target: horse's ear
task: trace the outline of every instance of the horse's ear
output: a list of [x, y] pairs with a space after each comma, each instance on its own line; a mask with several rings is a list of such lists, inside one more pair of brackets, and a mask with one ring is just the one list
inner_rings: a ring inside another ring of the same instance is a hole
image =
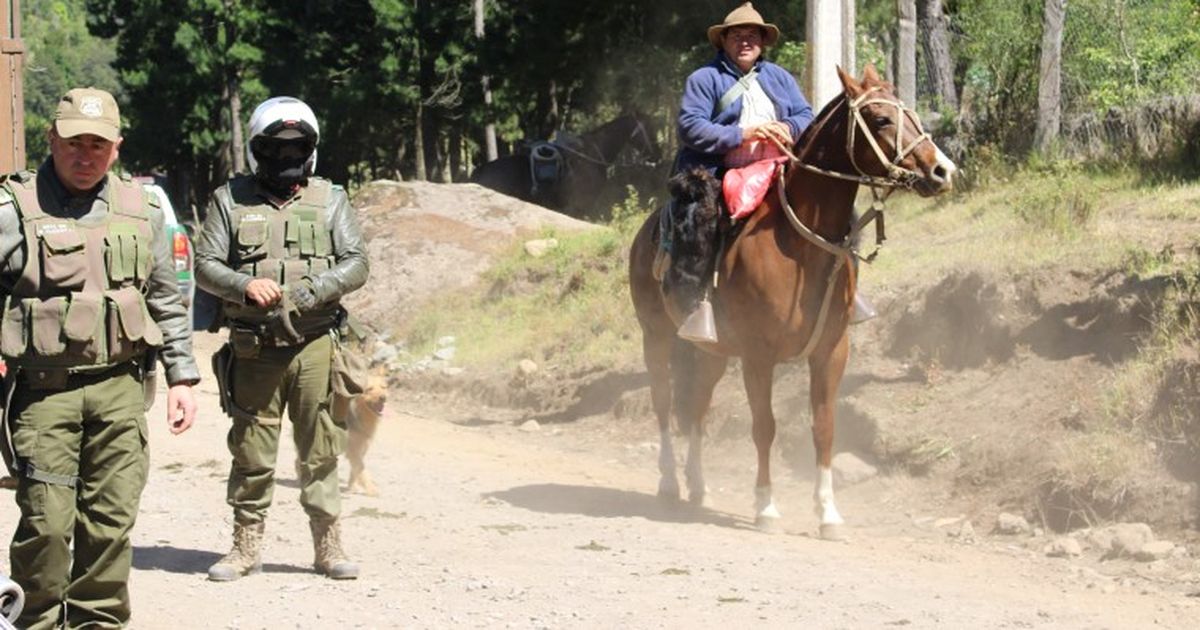
[[852, 98], [860, 93], [862, 88], [856, 79], [845, 71], [839, 64], [836, 68], [839, 78], [844, 87], [845, 94]]
[[864, 67], [863, 83], [872, 82], [878, 82], [882, 80], [873, 63], [869, 63]]

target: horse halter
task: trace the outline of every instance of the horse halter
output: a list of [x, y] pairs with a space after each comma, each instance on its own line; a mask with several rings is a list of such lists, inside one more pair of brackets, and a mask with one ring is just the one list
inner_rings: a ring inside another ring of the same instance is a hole
[[[871, 98], [872, 93], [882, 90], [879, 86], [874, 86], [848, 103], [848, 111], [854, 123], [848, 126], [847, 150], [852, 164], [860, 176], [872, 178], [871, 185], [881, 185], [911, 189], [923, 177], [919, 172], [898, 165], [922, 143], [930, 139], [929, 134], [924, 131], [917, 113], [904, 105], [901, 101], [878, 97]], [[874, 104], [882, 104], [894, 107], [897, 113], [895, 145], [897, 149], [896, 157], [889, 161], [862, 114], [863, 108]], [[855, 140], [860, 130], [888, 174], [888, 178], [884, 179], [869, 175], [858, 165], [855, 155]], [[906, 146], [902, 145], [905, 123], [911, 119], [918, 136]]]
[[[636, 123], [635, 127], [631, 132], [627, 142], [632, 141], [640, 136], [642, 147], [648, 157], [653, 153], [659, 153], [647, 130], [643, 121], [635, 115], [634, 119]], [[657, 158], [652, 161], [648, 161], [649, 164], [657, 164], [659, 160]]]

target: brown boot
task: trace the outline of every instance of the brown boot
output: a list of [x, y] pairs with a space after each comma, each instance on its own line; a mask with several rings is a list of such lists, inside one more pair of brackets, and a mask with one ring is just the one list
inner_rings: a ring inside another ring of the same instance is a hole
[[232, 550], [208, 569], [208, 580], [223, 582], [236, 580], [243, 576], [259, 573], [261, 569], [261, 556], [260, 551], [264, 525], [263, 521], [248, 525], [235, 524]]
[[315, 553], [314, 568], [319, 572], [333, 579], [357, 579], [359, 572], [358, 565], [349, 560], [342, 548], [340, 538], [340, 526], [337, 518], [328, 520], [314, 520], [310, 521]]

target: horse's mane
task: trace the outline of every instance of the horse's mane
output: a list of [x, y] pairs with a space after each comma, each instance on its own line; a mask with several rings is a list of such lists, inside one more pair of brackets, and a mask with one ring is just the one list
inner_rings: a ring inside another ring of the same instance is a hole
[[828, 102], [813, 120], [813, 121], [802, 133], [797, 143], [803, 150], [800, 156], [801, 160], [808, 152], [813, 143], [812, 142], [820, 131], [833, 117], [831, 114], [847, 101], [844, 91]]

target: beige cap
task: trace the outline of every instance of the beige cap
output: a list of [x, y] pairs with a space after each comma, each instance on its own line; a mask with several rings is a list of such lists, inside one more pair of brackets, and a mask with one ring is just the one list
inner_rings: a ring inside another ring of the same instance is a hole
[[114, 142], [120, 137], [120, 120], [118, 107], [114, 98], [109, 92], [94, 88], [75, 88], [67, 92], [58, 103], [54, 119], [55, 130], [60, 137], [67, 138], [84, 134], [93, 134]]
[[760, 13], [754, 9], [751, 2], [745, 2], [727, 15], [723, 23], [711, 26], [707, 31], [708, 40], [718, 49], [722, 48], [722, 38], [725, 30], [737, 26], [757, 26], [763, 29], [765, 34], [763, 41], [763, 46], [773, 46], [779, 38], [780, 32], [777, 26], [764, 21]]

